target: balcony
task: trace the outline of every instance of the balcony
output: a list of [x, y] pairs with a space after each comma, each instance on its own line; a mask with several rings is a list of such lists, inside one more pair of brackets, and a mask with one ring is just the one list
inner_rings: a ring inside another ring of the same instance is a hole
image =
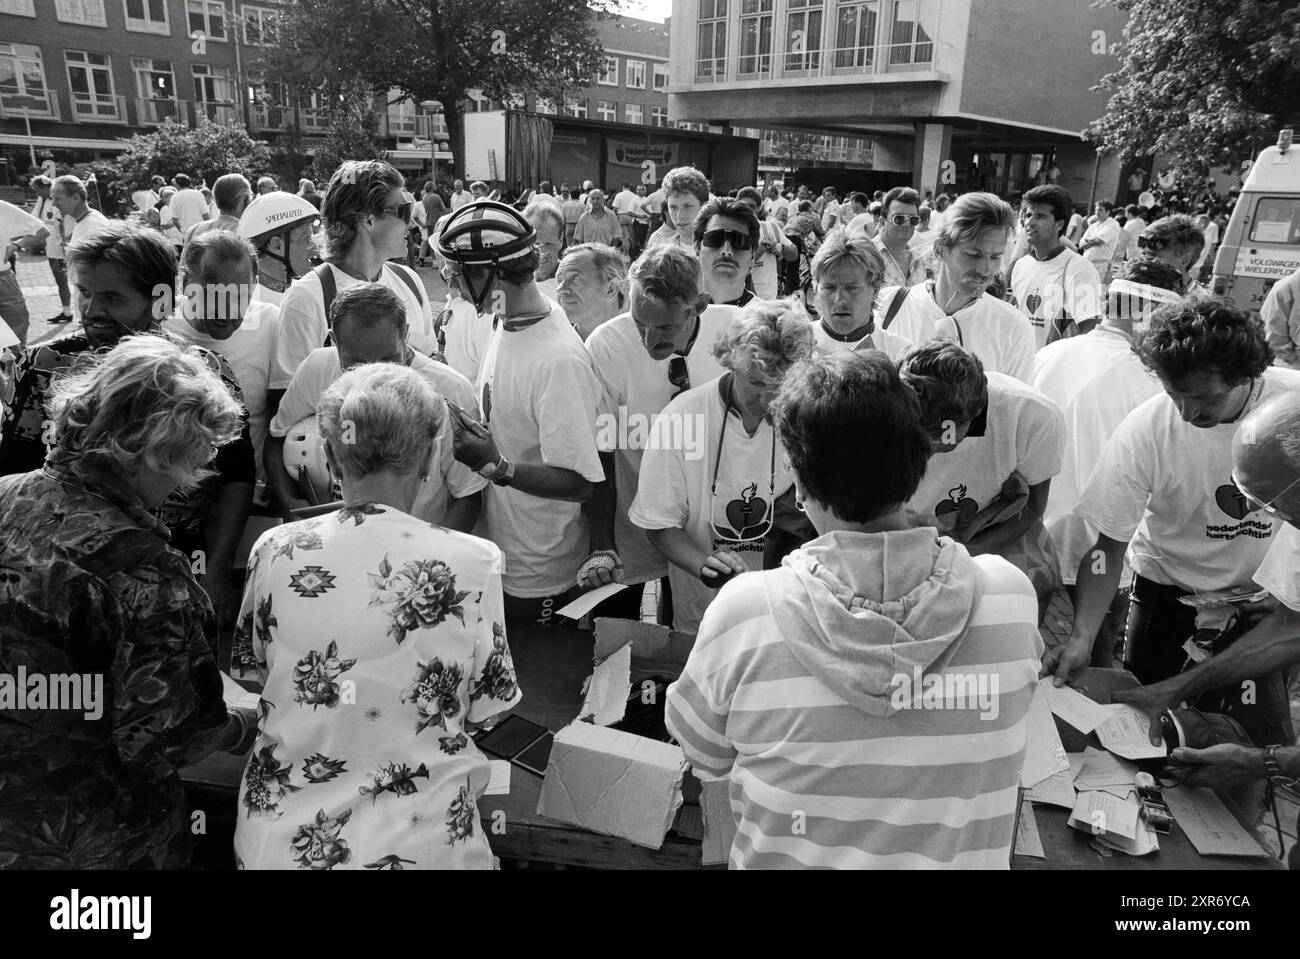
[[293, 107], [287, 107], [276, 104], [259, 103], [250, 105], [249, 111], [250, 129], [257, 131], [283, 131], [293, 125]]
[[188, 101], [169, 98], [136, 98], [135, 102], [136, 124], [141, 126], [150, 125], [160, 125], [170, 122], [189, 125]]
[[122, 96], [101, 95], [73, 92], [71, 96], [72, 114], [73, 121], [79, 123], [107, 123], [126, 124], [127, 120], [126, 98]]
[[61, 120], [58, 101], [53, 91], [46, 91], [41, 95], [23, 94], [12, 92], [0, 92], [0, 115], [9, 118], [21, 118], [25, 116], [33, 118]]
[[422, 118], [414, 114], [389, 112], [383, 115], [383, 135], [392, 137], [411, 138], [417, 135], [418, 120]]
[[205, 117], [212, 122], [220, 124], [229, 124], [241, 121], [236, 104], [232, 102], [208, 101], [195, 101], [193, 106], [196, 125], [200, 117]]
[[302, 107], [298, 108], [298, 126], [303, 133], [323, 134], [328, 131], [330, 124], [330, 110], [321, 108]]

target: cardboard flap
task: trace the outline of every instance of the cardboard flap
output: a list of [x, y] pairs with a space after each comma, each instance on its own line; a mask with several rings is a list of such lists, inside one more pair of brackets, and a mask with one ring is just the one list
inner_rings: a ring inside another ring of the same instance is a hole
[[608, 726], [623, 720], [630, 691], [630, 661], [632, 649], [631, 645], [624, 645], [598, 663], [587, 682], [583, 701], [579, 714], [581, 721], [591, 716], [599, 726]]
[[729, 862], [730, 852], [736, 833], [735, 815], [730, 804], [729, 795], [729, 778], [703, 781], [700, 802], [703, 820], [702, 865], [715, 865]]
[[654, 849], [660, 848], [682, 802], [682, 781], [687, 765], [679, 747], [580, 721], [567, 726], [556, 734], [537, 809], [539, 815], [624, 839]]

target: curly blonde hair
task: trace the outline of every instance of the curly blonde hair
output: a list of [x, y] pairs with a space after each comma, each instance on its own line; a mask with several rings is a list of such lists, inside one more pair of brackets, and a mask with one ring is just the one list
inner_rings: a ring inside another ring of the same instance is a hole
[[107, 458], [126, 471], [141, 465], [175, 479], [178, 486], [194, 484], [205, 478], [213, 448], [225, 445], [240, 437], [244, 410], [197, 348], [181, 346], [159, 335], [143, 334], [125, 338], [107, 353], [90, 354], [52, 384], [47, 409], [54, 423], [56, 444], [65, 450]]
[[738, 373], [759, 371], [768, 383], [779, 383], [793, 363], [811, 356], [815, 341], [809, 316], [789, 302], [756, 300], [743, 309], [713, 346], [713, 353], [723, 367]]

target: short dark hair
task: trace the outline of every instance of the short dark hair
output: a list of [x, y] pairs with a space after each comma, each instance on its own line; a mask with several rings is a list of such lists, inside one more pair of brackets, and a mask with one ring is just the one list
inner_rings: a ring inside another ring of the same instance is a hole
[[1149, 224], [1141, 233], [1140, 238], [1143, 244], [1153, 243], [1177, 252], [1189, 253], [1198, 258], [1204, 247], [1205, 243], [1203, 230], [1196, 226], [1192, 218], [1185, 214], [1176, 214], [1162, 217]]
[[363, 283], [340, 291], [331, 304], [329, 320], [336, 339], [339, 329], [346, 321], [349, 325], [370, 328], [382, 322], [387, 322], [399, 333], [407, 324], [405, 307], [401, 300], [392, 290], [380, 283]]
[[66, 251], [68, 266], [72, 268], [82, 265], [93, 266], [103, 262], [113, 264], [125, 273], [134, 289], [150, 299], [165, 290], [170, 303], [173, 299], [177, 267], [176, 254], [170, 243], [158, 232], [120, 222], [110, 222], [99, 234], [72, 244]]
[[1094, 205], [1104, 207], [1108, 213], [1113, 212], [1114, 204], [1108, 200], [1101, 199], [1096, 201]]
[[847, 199], [849, 203], [856, 203], [861, 206], [867, 207], [869, 203], [869, 199], [864, 193], [857, 191], [850, 193]]
[[736, 199], [745, 202], [751, 202], [757, 204], [761, 209], [763, 201], [762, 193], [756, 188], [751, 186], [747, 186], [739, 189], [736, 193]]
[[206, 268], [218, 264], [234, 263], [242, 260], [248, 263], [252, 273], [256, 272], [257, 252], [249, 241], [226, 230], [215, 229], [198, 234], [189, 240], [183, 251], [182, 273], [187, 283], [201, 283], [205, 281]]
[[1026, 192], [1022, 198], [1022, 206], [1033, 205], [1048, 205], [1051, 209], [1054, 220], [1062, 224], [1062, 228], [1058, 232], [1062, 232], [1071, 219], [1073, 212], [1072, 200], [1067, 190], [1057, 184], [1043, 184], [1035, 187]]
[[178, 189], [188, 189], [191, 185], [191, 180], [189, 176], [183, 173], [179, 173], [174, 176], [173, 181]]
[[947, 341], [931, 340], [905, 350], [898, 362], [902, 379], [918, 396], [923, 424], [933, 426], [948, 421], [959, 424], [973, 420], [987, 401], [987, 378], [979, 358], [956, 344]]
[[1161, 260], [1147, 256], [1141, 256], [1126, 261], [1116, 270], [1115, 279], [1122, 279], [1175, 292], [1181, 295], [1184, 291], [1184, 280], [1182, 275], [1176, 268]]
[[1262, 324], [1215, 298], [1203, 296], [1185, 298], [1179, 302], [1164, 305], [1154, 311], [1147, 333], [1133, 348], [1145, 365], [1163, 379], [1175, 384], [1183, 383], [1189, 375], [1217, 373], [1227, 384], [1235, 385], [1260, 375], [1271, 365], [1274, 355], [1267, 342]]
[[212, 190], [213, 197], [219, 210], [224, 212], [233, 211], [241, 198], [250, 197], [252, 192], [249, 182], [243, 175], [236, 173], [227, 173], [217, 179]]
[[919, 207], [922, 200], [916, 190], [908, 186], [896, 186], [888, 191], [882, 202], [882, 209], [887, 214], [893, 202], [898, 202]]
[[1125, 212], [1128, 217], [1133, 218], [1142, 216], [1143, 212], [1143, 208], [1137, 204], [1130, 204], [1125, 207]]
[[726, 216], [743, 221], [746, 225], [752, 246], [756, 247], [759, 241], [760, 227], [758, 219], [752, 208], [739, 200], [726, 197], [713, 199], [704, 205], [697, 216], [694, 227], [694, 241], [697, 246], [701, 244], [709, 220], [715, 216]]
[[800, 360], [785, 375], [779, 392], [772, 405], [773, 422], [795, 472], [809, 496], [844, 521], [867, 523], [910, 499], [922, 480], [931, 449], [916, 399], [885, 354], [877, 351], [841, 352]]

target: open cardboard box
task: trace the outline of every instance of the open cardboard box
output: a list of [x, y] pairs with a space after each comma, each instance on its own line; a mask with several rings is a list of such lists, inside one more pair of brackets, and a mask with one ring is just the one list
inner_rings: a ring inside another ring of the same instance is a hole
[[688, 776], [688, 767], [680, 747], [607, 727], [623, 719], [629, 695], [652, 675], [675, 680], [681, 673], [694, 642], [694, 635], [631, 620], [599, 618], [595, 622], [595, 668], [586, 685], [579, 717], [556, 734], [537, 808], [537, 814], [658, 850], [683, 807], [683, 788], [700, 794], [695, 813], [683, 816], [677, 827], [683, 835], [702, 839], [706, 866], [726, 861], [734, 831], [725, 780], [697, 784]]

